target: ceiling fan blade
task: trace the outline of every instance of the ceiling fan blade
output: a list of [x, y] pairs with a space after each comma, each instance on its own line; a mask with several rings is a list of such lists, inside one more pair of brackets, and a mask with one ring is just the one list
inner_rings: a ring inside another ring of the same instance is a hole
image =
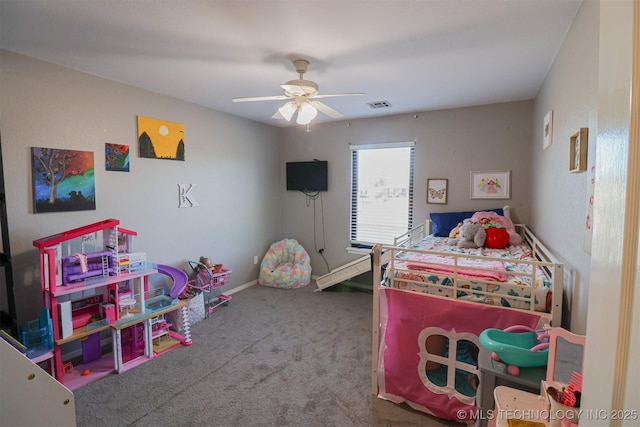
[[284, 95], [275, 95], [277, 96], [273, 96], [251, 97], [241, 97], [233, 98], [232, 101], [235, 102], [246, 102], [261, 101], [278, 100], [282, 100], [291, 99], [291, 97]]
[[344, 93], [340, 94], [327, 94], [317, 95], [312, 98], [323, 98], [336, 97], [353, 96], [357, 96], [364, 95], [364, 93]]
[[343, 114], [332, 108], [318, 101], [311, 101], [311, 105], [312, 105], [319, 111], [323, 113], [332, 118], [338, 118], [343, 117]]

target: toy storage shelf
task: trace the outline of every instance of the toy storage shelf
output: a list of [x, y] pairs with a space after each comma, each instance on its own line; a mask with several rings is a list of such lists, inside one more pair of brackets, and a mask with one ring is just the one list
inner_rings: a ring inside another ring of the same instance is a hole
[[17, 349], [4, 340], [0, 338], [0, 358], [2, 365], [0, 372], [0, 419], [3, 426], [76, 426], [75, 401], [73, 393], [50, 376], [37, 366], [33, 359], [28, 359]]

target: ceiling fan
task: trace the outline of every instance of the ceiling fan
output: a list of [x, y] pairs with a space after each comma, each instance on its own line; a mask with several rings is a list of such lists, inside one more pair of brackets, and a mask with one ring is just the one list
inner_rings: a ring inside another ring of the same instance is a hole
[[253, 97], [241, 97], [233, 98], [233, 102], [244, 102], [278, 100], [291, 100], [278, 109], [272, 118], [277, 119], [285, 119], [289, 122], [297, 111], [296, 123], [303, 125], [308, 124], [317, 116], [318, 111], [323, 113], [332, 118], [341, 118], [343, 114], [321, 102], [314, 99], [334, 97], [363, 95], [363, 93], [319, 94], [319, 87], [314, 81], [304, 80], [303, 76], [306, 72], [310, 62], [302, 58], [292, 61], [296, 71], [299, 75], [299, 79], [291, 80], [279, 86], [284, 90], [284, 95]]

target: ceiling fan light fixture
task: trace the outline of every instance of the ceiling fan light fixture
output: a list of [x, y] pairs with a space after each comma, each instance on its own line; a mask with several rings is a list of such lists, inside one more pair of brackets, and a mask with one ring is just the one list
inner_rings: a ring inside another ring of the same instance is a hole
[[300, 104], [298, 111], [296, 122], [301, 125], [305, 125], [310, 123], [317, 115], [318, 113], [317, 109], [308, 102]]
[[321, 102], [314, 100], [324, 98], [363, 95], [362, 93], [319, 94], [319, 89], [318, 84], [312, 81], [303, 79], [309, 65], [309, 61], [302, 59], [298, 59], [293, 61], [294, 66], [299, 75], [298, 79], [290, 80], [279, 86], [284, 90], [284, 95], [266, 96], [260, 96], [233, 98], [233, 102], [267, 101], [278, 100], [291, 100], [277, 110], [272, 117], [274, 119], [284, 119], [291, 123], [294, 115], [296, 115], [296, 123], [302, 125], [308, 125], [320, 112], [332, 118], [338, 118], [343, 117], [343, 114]]
[[281, 106], [278, 110], [283, 117], [284, 118], [288, 121], [290, 121], [294, 113], [296, 112], [297, 108], [295, 102], [291, 101]]

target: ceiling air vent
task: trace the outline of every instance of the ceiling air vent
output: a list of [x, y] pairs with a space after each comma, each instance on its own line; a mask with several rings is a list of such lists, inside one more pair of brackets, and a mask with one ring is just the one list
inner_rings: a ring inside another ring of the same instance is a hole
[[374, 102], [371, 102], [367, 104], [373, 109], [386, 108], [391, 107], [391, 104], [387, 101], [378, 101]]

